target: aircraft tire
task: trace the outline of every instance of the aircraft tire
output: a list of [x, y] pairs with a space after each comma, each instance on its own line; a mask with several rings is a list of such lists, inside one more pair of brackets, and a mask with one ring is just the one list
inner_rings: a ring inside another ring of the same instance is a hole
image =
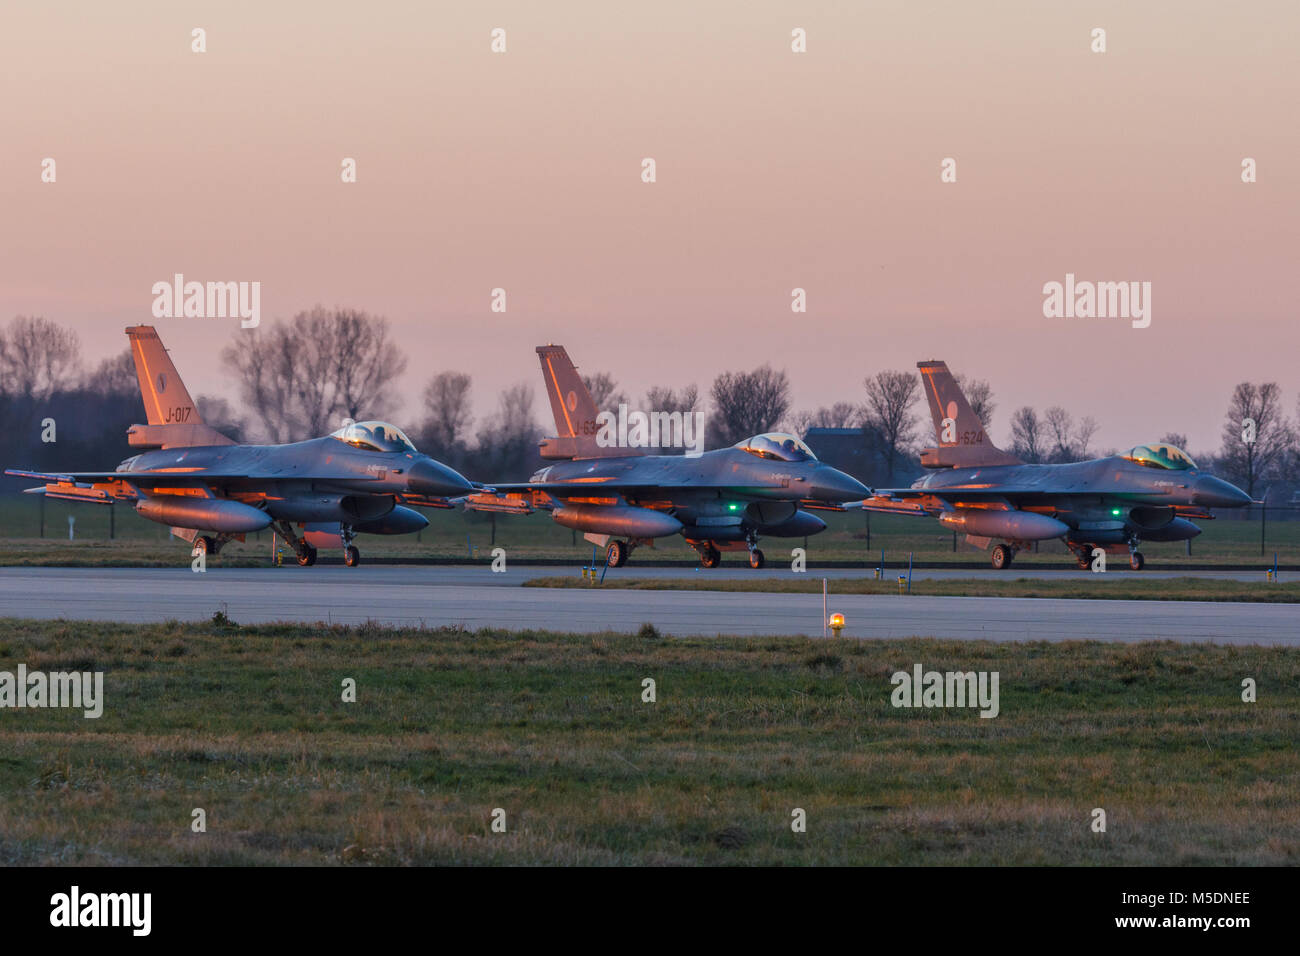
[[1130, 557], [1130, 568], [1134, 571], [1141, 571], [1145, 563], [1144, 555], [1139, 551], [1134, 551]]
[[718, 549], [710, 545], [707, 550], [701, 553], [700, 559], [703, 567], [710, 569], [718, 567], [721, 560], [721, 554]]
[[628, 559], [628, 547], [626, 543], [621, 541], [616, 540], [610, 542], [607, 548], [607, 566], [614, 568], [624, 567]]
[[306, 545], [303, 553], [298, 556], [297, 560], [299, 565], [303, 567], [313, 566], [316, 562], [317, 556], [317, 549], [310, 545]]
[[345, 565], [348, 567], [356, 567], [360, 561], [360, 557], [359, 550], [354, 546], [345, 547], [344, 555]]
[[1091, 570], [1091, 556], [1084, 554], [1080, 555], [1076, 555], [1076, 563], [1078, 568], [1082, 570]]
[[1011, 565], [1012, 558], [1010, 549], [1004, 545], [998, 545], [993, 550], [991, 556], [991, 564], [994, 569], [998, 570], [1002, 570]]
[[764, 566], [765, 560], [763, 552], [759, 549], [755, 549], [749, 553], [749, 563], [751, 568], [756, 569], [760, 569]]
[[207, 536], [200, 536], [195, 539], [193, 543], [193, 549], [206, 558], [214, 554], [215, 550], [215, 543], [211, 537]]

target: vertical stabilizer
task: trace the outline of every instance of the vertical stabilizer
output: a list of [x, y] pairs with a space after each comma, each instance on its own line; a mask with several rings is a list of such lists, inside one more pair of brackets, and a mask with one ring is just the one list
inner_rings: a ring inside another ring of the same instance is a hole
[[923, 387], [933, 420], [938, 447], [921, 452], [921, 465], [930, 468], [953, 468], [1021, 464], [1021, 460], [997, 448], [985, 432], [983, 424], [976, 415], [953, 376], [943, 361], [918, 362]]
[[132, 447], [153, 448], [189, 447], [233, 444], [232, 440], [209, 427], [203, 422], [196, 406], [154, 328], [150, 326], [135, 326], [126, 328], [136, 369], [147, 418], [147, 425], [134, 425], [128, 431], [128, 440]]
[[590, 393], [563, 346], [547, 345], [537, 348], [546, 389], [556, 424], [556, 437], [542, 440], [539, 451], [543, 459], [568, 459], [624, 456], [636, 453], [624, 448], [600, 446], [596, 439], [599, 430], [598, 411]]
[[150, 326], [136, 326], [125, 329], [129, 339], [149, 425], [202, 424], [202, 420], [194, 403], [155, 329]]

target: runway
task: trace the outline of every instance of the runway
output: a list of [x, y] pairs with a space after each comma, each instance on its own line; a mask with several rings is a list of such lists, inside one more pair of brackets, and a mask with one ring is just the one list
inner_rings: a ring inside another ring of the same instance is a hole
[[[239, 624], [277, 621], [363, 623], [367, 621], [414, 626], [634, 632], [648, 621], [669, 636], [821, 634], [821, 595], [669, 591], [621, 591], [610, 588], [583, 590], [521, 588], [526, 573], [553, 573], [555, 569], [523, 569], [496, 575], [486, 567], [322, 567], [209, 570], [202, 574], [180, 569], [0, 568], [0, 617], [122, 621], [205, 620], [221, 609]], [[1295, 605], [1236, 603], [837, 595], [832, 582], [829, 610], [847, 616], [845, 636], [867, 638], [928, 637], [1003, 641], [1091, 639], [1128, 642], [1157, 639], [1191, 642], [1298, 645], [1300, 616]]]

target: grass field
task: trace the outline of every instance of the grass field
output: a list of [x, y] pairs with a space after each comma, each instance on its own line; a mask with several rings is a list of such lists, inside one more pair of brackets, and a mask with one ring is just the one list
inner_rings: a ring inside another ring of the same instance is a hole
[[[1168, 600], [1279, 603], [1300, 603], [1300, 582], [1280, 583], [1251, 582], [1197, 578], [1141, 578], [1096, 575], [1082, 572], [1065, 580], [1045, 580], [1013, 576], [994, 580], [984, 579], [913, 580], [911, 590], [912, 595], [1121, 600]], [[596, 585], [576, 575], [534, 578], [523, 582], [522, 587], [591, 589], [674, 590], [776, 593], [821, 593], [822, 581], [813, 574], [747, 580], [707, 576], [671, 578], [640, 578], [615, 575]], [[836, 594], [898, 595], [897, 574], [878, 581], [873, 578], [835, 578], [831, 586]]]
[[[682, 640], [635, 636], [320, 628], [44, 623], [7, 620], [0, 627], [0, 669], [103, 670], [107, 704], [98, 721], [64, 710], [0, 710], [0, 863], [413, 864], [1294, 864], [1300, 860], [1300, 656], [1283, 649], [1167, 644], [1024, 644], [728, 638]], [[972, 710], [894, 709], [889, 675], [917, 664], [936, 670], [992, 670], [1000, 674], [1000, 715], [984, 720]], [[1258, 681], [1259, 703], [1240, 701], [1244, 677]], [[492, 833], [489, 817], [498, 806], [506, 811], [506, 833]], [[357, 702], [340, 702], [341, 681], [357, 680]], [[791, 832], [792, 809], [807, 811], [807, 833]], [[207, 811], [207, 833], [190, 832], [195, 807]], [[657, 703], [642, 703], [642, 679], [657, 681]], [[1108, 813], [1105, 834], [1089, 829], [1097, 806]]]
[[[40, 499], [35, 496], [0, 496], [0, 564], [178, 566], [189, 563], [189, 547], [161, 526], [138, 517], [132, 510], [50, 500], [45, 502], [45, 537], [41, 537]], [[431, 525], [417, 536], [359, 536], [363, 557], [487, 559], [494, 546], [504, 547], [512, 561], [544, 558], [572, 560], [575, 565], [591, 559], [592, 548], [579, 534], [556, 525], [545, 512], [522, 516], [489, 515], [452, 510], [426, 510]], [[821, 513], [829, 529], [807, 539], [808, 561], [860, 562], [864, 567], [876, 567], [883, 549], [889, 566], [905, 565], [911, 552], [917, 561], [969, 562], [972, 567], [988, 567], [988, 554], [959, 542], [954, 552], [953, 536], [932, 519], [887, 515], [870, 515], [863, 513]], [[1201, 522], [1204, 533], [1192, 542], [1190, 556], [1184, 543], [1142, 545], [1150, 567], [1189, 562], [1262, 567], [1272, 562], [1275, 551], [1281, 564], [1300, 564], [1300, 521], [1281, 521], [1272, 511], [1264, 526], [1263, 556], [1260, 521], [1227, 519]], [[242, 543], [230, 543], [214, 561], [228, 565], [265, 564], [270, 554], [271, 534], [266, 530]], [[1021, 552], [1016, 565], [1073, 567], [1073, 560], [1061, 542], [1044, 542], [1039, 552]], [[694, 563], [697, 555], [678, 537], [663, 540], [656, 549], [640, 549], [632, 560], [666, 559]], [[766, 539], [762, 542], [769, 561], [787, 560], [791, 548], [805, 546], [804, 539]], [[75, 518], [75, 540], [68, 541], [68, 517]], [[726, 554], [724, 563], [743, 563], [742, 556]], [[110, 510], [115, 514], [110, 540]]]

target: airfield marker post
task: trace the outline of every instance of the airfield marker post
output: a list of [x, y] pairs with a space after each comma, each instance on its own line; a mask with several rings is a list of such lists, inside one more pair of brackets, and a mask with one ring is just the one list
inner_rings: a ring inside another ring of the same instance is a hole
[[907, 592], [910, 596], [911, 583], [912, 579], [913, 561], [914, 553], [909, 551], [909, 563], [907, 579]]
[[827, 618], [828, 605], [827, 600], [827, 578], [822, 578], [823, 590], [823, 604], [822, 627], [822, 637], [826, 638]]

